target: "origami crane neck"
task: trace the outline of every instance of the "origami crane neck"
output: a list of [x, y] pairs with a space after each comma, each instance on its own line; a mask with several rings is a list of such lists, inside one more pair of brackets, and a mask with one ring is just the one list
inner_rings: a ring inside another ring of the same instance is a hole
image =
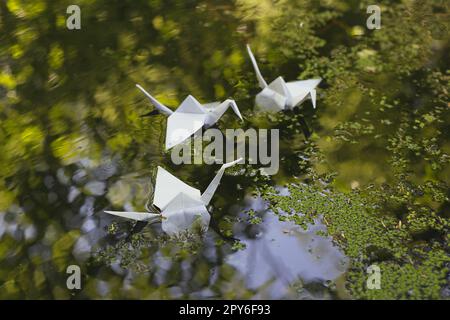
[[268, 85], [266, 81], [264, 79], [260, 71], [255, 58], [253, 54], [249, 45], [247, 43], [247, 50], [253, 65], [259, 84], [262, 89], [266, 88]]
[[149, 99], [154, 106], [162, 113], [170, 116], [173, 112], [173, 111], [161, 103], [155, 98], [148, 93], [143, 87], [138, 84], [136, 84], [136, 87], [142, 91]]
[[207, 206], [211, 200], [220, 183], [220, 181], [224, 173], [225, 169], [226, 169], [236, 164], [241, 161], [242, 161], [242, 158], [238, 158], [240, 159], [227, 163], [223, 164], [205, 191], [201, 196], [201, 199], [205, 206]]

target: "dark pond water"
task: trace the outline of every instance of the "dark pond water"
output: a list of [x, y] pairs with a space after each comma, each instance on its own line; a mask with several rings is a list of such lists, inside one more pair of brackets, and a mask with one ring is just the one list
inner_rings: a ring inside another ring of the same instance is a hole
[[[345, 116], [339, 115], [339, 106], [330, 106], [319, 90], [317, 110], [307, 101], [297, 111], [276, 115], [261, 114], [254, 107], [254, 95], [259, 91], [245, 48], [245, 43], [251, 43], [268, 79], [283, 75], [290, 80], [296, 79], [302, 70], [298, 62], [276, 56], [276, 50], [268, 49], [271, 37], [277, 37], [279, 30], [271, 30], [269, 22], [276, 11], [269, 3], [260, 4], [250, 1], [177, 1], [169, 3], [158, 1], [81, 1], [82, 29], [72, 31], [65, 29], [65, 2], [39, 1], [26, 4], [12, 0], [7, 6], [1, 2], [0, 97], [3, 136], [0, 205], [0, 296], [8, 298], [256, 298], [331, 299], [347, 297], [343, 285], [349, 261], [331, 238], [317, 235], [325, 227], [319, 219], [305, 231], [289, 221], [280, 221], [258, 194], [256, 188], [264, 184], [275, 186], [283, 194], [288, 183], [297, 182], [307, 169], [297, 166], [310, 136], [322, 136]], [[191, 234], [184, 239], [171, 239], [163, 235], [157, 223], [145, 227], [105, 214], [106, 209], [144, 211], [157, 166], [163, 166], [180, 179], [201, 190], [205, 189], [220, 165], [174, 165], [164, 147], [166, 117], [162, 115], [141, 117], [155, 108], [134, 86], [138, 82], [173, 109], [190, 93], [204, 103], [234, 97], [246, 121], [242, 124], [229, 109], [216, 128], [280, 128], [280, 169], [276, 175], [266, 178], [254, 173], [260, 166], [244, 165], [234, 168], [225, 174], [209, 208], [212, 218], [209, 230], [202, 238]], [[376, 160], [361, 147], [351, 146], [344, 150], [325, 138], [323, 146], [334, 151], [327, 160], [342, 173], [341, 186], [347, 187], [390, 180], [380, 147]], [[82, 290], [69, 291], [66, 287], [66, 267], [77, 264], [82, 270]], [[341, 39], [340, 31], [329, 32], [329, 45], [348, 41]], [[364, 17], [348, 16], [349, 25], [363, 24]], [[373, 137], [366, 137], [365, 145], [377, 145]], [[346, 39], [352, 39], [351, 32], [347, 30]], [[348, 167], [340, 167], [343, 160]]]

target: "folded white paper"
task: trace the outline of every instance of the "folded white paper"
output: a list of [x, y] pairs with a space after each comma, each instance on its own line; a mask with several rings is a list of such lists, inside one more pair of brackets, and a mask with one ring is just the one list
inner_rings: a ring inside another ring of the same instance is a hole
[[154, 212], [136, 212], [104, 211], [107, 213], [129, 219], [140, 221], [149, 221], [162, 220], [162, 228], [164, 232], [170, 235], [175, 235], [185, 230], [189, 230], [197, 221], [203, 230], [207, 231], [210, 220], [210, 215], [207, 210], [207, 206], [211, 200], [219, 185], [225, 169], [234, 165], [242, 160], [242, 157], [238, 160], [224, 164], [219, 170], [203, 194], [197, 189], [193, 188], [177, 178], [161, 167], [158, 167], [157, 175], [155, 185], [155, 191], [153, 201], [153, 205], [159, 208], [162, 213]]
[[267, 82], [263, 78], [249, 45], [247, 45], [247, 50], [253, 65], [260, 88], [263, 90], [257, 94], [255, 99], [256, 103], [261, 109], [269, 111], [291, 110], [292, 109], [307, 99], [311, 99], [314, 109], [316, 106], [316, 88], [321, 81], [321, 79], [315, 79], [287, 82], [281, 77], [281, 76], [272, 81], [268, 86]]
[[243, 120], [242, 116], [234, 100], [228, 99], [222, 102], [214, 102], [201, 105], [193, 96], [189, 95], [174, 112], [173, 111], [158, 101], [139, 85], [135, 85], [145, 94], [160, 112], [169, 116], [167, 121], [166, 138], [165, 144], [167, 150], [184, 141], [194, 134], [203, 127], [209, 127], [213, 125], [219, 120], [229, 107], [231, 107], [238, 117]]

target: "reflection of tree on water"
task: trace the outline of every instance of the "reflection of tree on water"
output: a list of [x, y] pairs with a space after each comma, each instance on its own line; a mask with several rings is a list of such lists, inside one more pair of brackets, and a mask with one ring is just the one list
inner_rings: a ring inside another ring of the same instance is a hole
[[[141, 80], [162, 94], [162, 102], [175, 105], [189, 93], [208, 101], [234, 96], [252, 127], [280, 127], [282, 160], [279, 174], [266, 181], [246, 167], [245, 174], [224, 180], [225, 192], [214, 200], [213, 220], [224, 237], [243, 239], [232, 232], [236, 217], [230, 212], [255, 185], [262, 187], [297, 182], [312, 173], [321, 179], [335, 178], [334, 187], [344, 190], [352, 188], [375, 201], [374, 225], [404, 238], [390, 254], [397, 256], [408, 248], [413, 251], [396, 260], [382, 261], [388, 283], [397, 283], [400, 274], [409, 282], [420, 272], [417, 297], [441, 298], [440, 285], [446, 278], [444, 269], [448, 229], [448, 131], [448, 34], [432, 30], [448, 29], [448, 7], [446, 3], [420, 1], [420, 10], [392, 0], [382, 10], [382, 29], [355, 38], [355, 26], [364, 25], [366, 17], [359, 6], [335, 1], [324, 3], [306, 1], [299, 3], [287, 2], [268, 8], [244, 0], [237, 4], [212, 2], [142, 3], [99, 1], [81, 6], [83, 19], [82, 30], [73, 33], [64, 27], [64, 13], [51, 1], [19, 2], [12, 0], [0, 2], [0, 116], [2, 124], [0, 130], [0, 238], [2, 297], [69, 298], [60, 270], [67, 263], [81, 264], [88, 269], [84, 290], [76, 295], [86, 297], [195, 297], [199, 290], [211, 289], [217, 297], [254, 297], [255, 291], [244, 288], [241, 274], [223, 262], [235, 243], [231, 241], [217, 246], [194, 241], [172, 246], [180, 258], [159, 282], [151, 282], [147, 275], [132, 281], [114, 267], [85, 263], [91, 253], [115, 240], [104, 236], [111, 222], [99, 213], [110, 204], [142, 209], [146, 199], [146, 188], [152, 165], [163, 164], [200, 187], [206, 186], [215, 167], [173, 166], [162, 152], [164, 120], [162, 116], [142, 117], [149, 110], [133, 84]], [[253, 98], [257, 91], [250, 63], [246, 60], [245, 43], [250, 43], [267, 58], [261, 62], [268, 77], [282, 74], [291, 79], [321, 75], [325, 81], [319, 90], [318, 106], [314, 114], [307, 103], [301, 111], [311, 134], [306, 141], [300, 118], [283, 115], [261, 117], [253, 107]], [[160, 236], [151, 225], [130, 234], [131, 225], [127, 222], [118, 226], [124, 248], [145, 236], [159, 242], [146, 247], [145, 240], [135, 253], [127, 255], [129, 262], [148, 267], [166, 263], [171, 257], [171, 250], [159, 245]], [[377, 293], [359, 291], [366, 267], [363, 263], [350, 270], [348, 280], [356, 297], [412, 297], [396, 286]], [[376, 244], [367, 251], [347, 232], [332, 235], [365, 254], [383, 256], [384, 245], [363, 229], [360, 237]], [[328, 218], [329, 228], [346, 229], [347, 224]], [[342, 201], [342, 217], [357, 217]], [[424, 16], [417, 21], [405, 15], [407, 11]], [[311, 203], [307, 210], [327, 211]], [[195, 271], [183, 278], [183, 266]], [[208, 282], [209, 270], [214, 270], [215, 281]], [[385, 223], [384, 214], [395, 220], [392, 224]], [[376, 193], [368, 193], [364, 187], [372, 185]], [[183, 280], [182, 294], [175, 286]], [[97, 286], [110, 288], [106, 294]], [[183, 248], [195, 244], [201, 249]], [[229, 118], [219, 128], [227, 128]], [[321, 153], [307, 152], [317, 148]]]

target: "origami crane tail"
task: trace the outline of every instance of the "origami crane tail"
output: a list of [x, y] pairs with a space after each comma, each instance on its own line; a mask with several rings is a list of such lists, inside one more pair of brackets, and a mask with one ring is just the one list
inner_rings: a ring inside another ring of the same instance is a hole
[[247, 50], [254, 68], [256, 73], [257, 79], [259, 84], [262, 89], [266, 88], [268, 86], [266, 81], [264, 79], [260, 71], [255, 58], [253, 54], [249, 45], [247, 43]]
[[173, 111], [161, 103], [147, 92], [143, 87], [138, 84], [136, 84], [136, 87], [142, 91], [149, 99], [154, 106], [162, 113], [167, 115], [171, 115], [173, 112]]
[[242, 158], [238, 158], [240, 159], [227, 163], [223, 164], [212, 181], [211, 182], [205, 191], [201, 196], [201, 199], [205, 206], [207, 206], [211, 200], [216, 190], [220, 183], [220, 181], [224, 173], [225, 169], [226, 169], [234, 165], [243, 160]]
[[156, 213], [140, 212], [131, 212], [111, 211], [105, 211], [105, 214], [106, 213], [124, 218], [133, 220], [138, 221], [151, 221], [149, 222], [156, 221], [160, 219], [161, 219], [161, 215]]

